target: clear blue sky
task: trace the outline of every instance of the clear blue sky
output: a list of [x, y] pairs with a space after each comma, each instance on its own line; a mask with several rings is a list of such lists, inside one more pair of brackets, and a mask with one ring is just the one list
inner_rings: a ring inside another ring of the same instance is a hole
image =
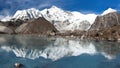
[[35, 8], [42, 10], [42, 9], [52, 7], [50, 6], [54, 5], [61, 8], [65, 10], [74, 11], [79, 11], [83, 13], [101, 13], [105, 10], [110, 7], [111, 8], [119, 10], [120, 8], [120, 0], [0, 0], [0, 15], [13, 14], [14, 14], [16, 10], [20, 9]]

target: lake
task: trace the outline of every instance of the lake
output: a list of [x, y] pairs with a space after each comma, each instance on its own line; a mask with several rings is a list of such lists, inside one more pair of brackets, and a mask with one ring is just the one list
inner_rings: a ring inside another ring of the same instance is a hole
[[40, 37], [36, 35], [0, 35], [0, 68], [15, 68], [14, 64], [16, 63], [20, 63], [24, 65], [20, 68], [120, 68], [120, 43], [118, 42], [98, 41], [82, 40], [75, 38], [77, 39], [68, 38], [70, 39], [58, 37]]

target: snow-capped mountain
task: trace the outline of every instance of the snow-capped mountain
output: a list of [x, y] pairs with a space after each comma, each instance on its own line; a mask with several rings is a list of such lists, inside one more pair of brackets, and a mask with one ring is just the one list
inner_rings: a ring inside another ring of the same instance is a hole
[[[102, 13], [104, 14], [102, 14], [96, 18], [95, 22], [92, 24], [90, 29], [88, 30], [99, 30], [104, 29], [105, 30], [105, 28], [110, 28], [116, 25], [116, 26], [119, 25], [120, 25], [120, 14], [116, 12], [118, 11], [110, 8], [106, 10]], [[107, 31], [105, 31], [105, 32], [106, 32]], [[109, 32], [110, 32], [110, 31], [109, 30]]]
[[108, 8], [108, 9], [104, 11], [101, 15], [105, 15], [109, 13], [117, 12], [117, 10], [110, 8]]
[[[98, 15], [96, 14], [83, 14], [79, 12], [73, 11], [66, 11], [62, 9], [55, 6], [50, 7], [52, 8], [47, 9], [47, 8], [43, 10], [41, 10], [41, 11], [34, 8], [23, 10], [18, 10], [12, 18], [13, 19], [17, 20], [18, 19], [24, 20], [34, 18], [44, 17], [44, 18], [52, 23], [57, 29], [58, 30], [60, 31], [65, 30], [63, 31], [68, 30], [73, 30], [71, 31], [78, 30], [88, 30], [90, 26], [94, 23], [95, 20]], [[100, 13], [100, 17], [102, 14], [102, 16], [108, 14], [108, 13], [117, 12], [116, 10], [110, 8], [106, 10], [101, 14]]]
[[53, 6], [49, 9], [45, 9], [41, 11], [42, 14], [44, 18], [51, 22], [53, 24], [54, 24], [55, 27], [59, 30], [63, 30], [64, 28], [65, 27], [74, 22], [70, 22], [71, 18], [72, 19], [73, 14], [71, 12], [67, 11], [65, 11], [55, 6]]
[[[33, 8], [24, 10], [18, 10], [12, 18], [16, 20], [19, 19], [24, 20], [34, 18], [43, 17], [52, 23], [59, 31], [66, 30], [78, 30], [76, 29], [83, 30], [87, 30], [89, 28], [90, 25], [88, 24], [92, 24], [94, 21], [97, 15], [93, 14], [87, 14], [85, 15], [81, 13], [77, 12], [73, 12], [62, 10], [62, 9], [55, 6], [50, 7], [52, 8], [42, 10], [40, 11], [36, 9]], [[81, 24], [82, 20], [83, 21], [86, 20], [87, 20], [88, 25], [85, 23], [88, 27], [88, 28], [84, 29], [86, 28], [82, 28], [80, 27], [85, 25], [81, 25], [84, 23]], [[77, 27], [75, 26], [73, 25], [77, 25]]]
[[41, 17], [41, 15], [40, 11], [34, 8], [29, 8], [31, 9], [24, 10], [20, 10], [16, 11], [16, 12], [12, 18], [15, 19], [19, 19], [24, 20], [33, 18], [37, 18]]
[[[79, 28], [79, 25], [81, 25], [83, 24], [79, 23], [85, 20], [89, 21], [88, 22], [87, 21], [88, 25], [93, 23], [97, 15], [95, 14], [83, 14], [79, 12], [74, 12], [76, 11], [72, 12], [63, 10], [55, 6], [53, 6], [49, 9], [45, 9], [41, 11], [42, 14], [46, 19], [54, 24], [58, 30], [76, 30], [76, 26], [73, 25], [78, 25], [77, 28], [77, 29], [81, 30], [85, 30], [89, 28], [89, 27], [85, 29], [83, 28], [81, 28], [81, 26]], [[67, 28], [65, 27], [69, 27], [69, 29]]]
[[[65, 11], [55, 6], [50, 7], [52, 8], [41, 10], [43, 11], [40, 11], [45, 18], [50, 20], [59, 21], [64, 21], [68, 19], [72, 16], [72, 13], [68, 11]], [[68, 18], [68, 16], [69, 16], [69, 17]]]

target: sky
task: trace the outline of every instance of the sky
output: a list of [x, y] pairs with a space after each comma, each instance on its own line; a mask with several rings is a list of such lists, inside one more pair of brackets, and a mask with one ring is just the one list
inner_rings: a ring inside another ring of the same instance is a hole
[[120, 9], [120, 0], [0, 0], [0, 16], [7, 15], [12, 15], [18, 10], [33, 8], [35, 8], [41, 10], [45, 8], [49, 8], [53, 5], [54, 5], [65, 10], [72, 11], [78, 11], [84, 13], [94, 13], [99, 14], [103, 12], [105, 10], [109, 8], [111, 8], [115, 9], [119, 11]]

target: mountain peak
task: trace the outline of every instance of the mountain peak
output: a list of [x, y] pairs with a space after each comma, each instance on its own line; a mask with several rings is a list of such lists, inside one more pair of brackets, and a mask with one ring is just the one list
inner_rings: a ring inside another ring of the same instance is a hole
[[34, 8], [29, 8], [31, 9], [21, 10], [16, 11], [15, 15], [11, 18], [24, 20], [27, 19], [36, 18], [41, 17], [41, 15], [40, 11]]
[[101, 15], [105, 15], [109, 13], [116, 12], [117, 12], [117, 10], [110, 8], [108, 8], [108, 9], [104, 11]]
[[61, 11], [62, 9], [58, 7], [53, 5], [50, 9], [49, 7], [49, 10], [54, 11]]
[[58, 8], [58, 7], [54, 5], [50, 8]]
[[54, 5], [50, 8], [58, 9], [60, 9], [56, 6]]
[[34, 8], [30, 8], [25, 10], [29, 11], [40, 11], [38, 9]]

